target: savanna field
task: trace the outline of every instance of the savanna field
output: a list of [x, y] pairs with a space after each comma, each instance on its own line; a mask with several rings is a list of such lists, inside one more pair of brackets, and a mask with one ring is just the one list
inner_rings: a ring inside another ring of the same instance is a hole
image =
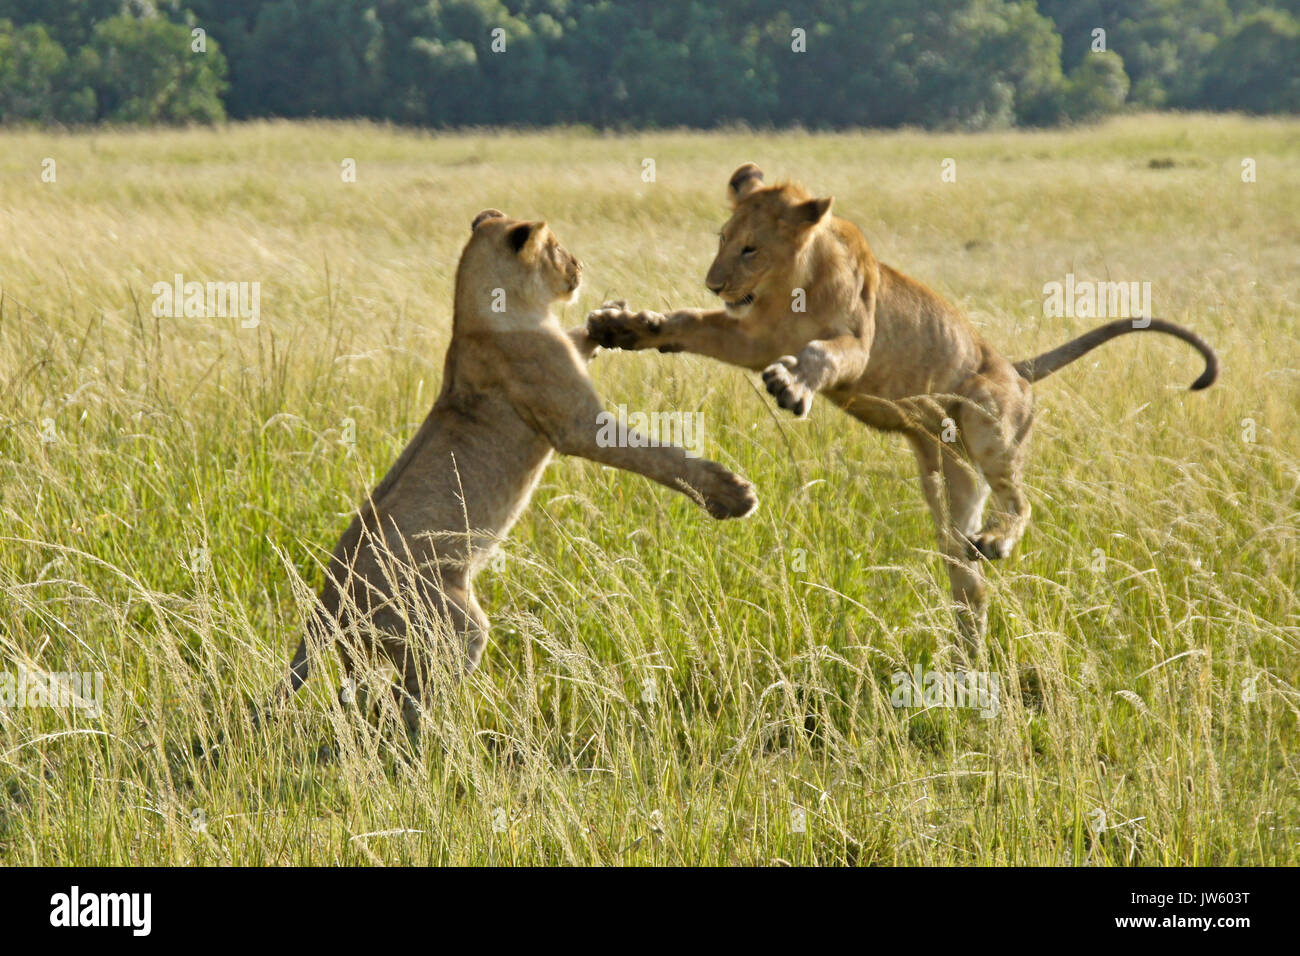
[[[1300, 863], [1300, 424], [1300, 122], [1163, 114], [1065, 131], [980, 134], [871, 133], [431, 134], [358, 124], [262, 123], [166, 132], [0, 132], [0, 672], [102, 672], [102, 709], [11, 706], [0, 712], [0, 862], [11, 864], [872, 864], [1223, 865]], [[835, 211], [861, 226], [879, 258], [940, 290], [1013, 360], [1043, 352], [1101, 320], [1043, 316], [1043, 285], [1064, 279], [1150, 281], [1154, 315], [1189, 325], [1220, 350], [1222, 378], [1206, 393], [1185, 390], [1202, 368], [1192, 349], [1163, 335], [1124, 336], [1041, 383], [1028, 478], [1034, 520], [1016, 555], [991, 569], [987, 670], [1000, 679], [997, 711], [891, 705], [895, 673], [957, 668], [947, 583], [909, 449], [818, 401], [806, 422], [777, 409], [756, 375], [692, 356], [604, 352], [591, 370], [610, 407], [701, 412], [705, 453], [756, 482], [762, 504], [746, 521], [715, 522], [686, 499], [639, 477], [560, 457], [477, 591], [494, 629], [479, 672], [433, 699], [418, 746], [386, 718], [372, 725], [336, 704], [337, 661], [330, 655], [280, 718], [256, 728], [248, 715], [282, 677], [327, 555], [359, 502], [413, 434], [439, 390], [456, 259], [481, 208], [546, 220], [586, 267], [586, 284], [566, 323], [615, 296], [647, 308], [713, 305], [702, 283], [724, 219], [726, 177], [745, 160], [835, 197]], [[260, 283], [260, 320], [154, 317], [154, 283], [186, 280]], [[956, 160], [956, 182], [940, 181], [943, 159]]]

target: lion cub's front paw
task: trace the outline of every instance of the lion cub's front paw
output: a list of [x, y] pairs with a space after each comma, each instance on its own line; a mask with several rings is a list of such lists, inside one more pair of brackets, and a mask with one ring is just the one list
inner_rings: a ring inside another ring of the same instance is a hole
[[781, 407], [790, 411], [800, 418], [804, 418], [808, 415], [815, 391], [801, 380], [798, 359], [787, 354], [766, 368], [762, 374], [764, 383], [770, 394], [774, 396]]
[[665, 319], [663, 314], [651, 311], [634, 312], [626, 307], [626, 302], [620, 301], [606, 302], [600, 309], [590, 312], [587, 319], [587, 334], [590, 339], [605, 348], [636, 349], [652, 345], [648, 340], [660, 333]]
[[1015, 542], [1008, 537], [999, 534], [986, 532], [975, 536], [972, 542], [976, 550], [988, 560], [998, 560], [1008, 558], [1014, 549]]
[[700, 462], [701, 471], [696, 480], [697, 490], [704, 499], [704, 506], [711, 516], [720, 519], [744, 517], [754, 511], [758, 504], [758, 498], [755, 487], [748, 481], [715, 462], [704, 460]]

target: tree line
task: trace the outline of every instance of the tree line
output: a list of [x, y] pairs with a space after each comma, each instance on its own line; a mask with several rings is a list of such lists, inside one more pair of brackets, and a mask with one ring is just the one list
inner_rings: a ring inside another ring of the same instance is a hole
[[759, 126], [985, 128], [1083, 121], [1130, 108], [1181, 108], [1295, 114], [1300, 105], [1300, 0], [825, 0], [807, 5], [786, 0], [365, 0], [0, 0], [0, 124], [185, 123], [261, 117], [361, 117], [434, 127], [581, 124], [603, 127], [708, 127], [741, 122]]

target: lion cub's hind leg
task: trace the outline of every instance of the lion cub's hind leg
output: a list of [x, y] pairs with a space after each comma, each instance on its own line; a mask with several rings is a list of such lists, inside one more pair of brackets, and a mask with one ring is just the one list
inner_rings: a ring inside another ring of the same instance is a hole
[[987, 559], [1002, 559], [1010, 555], [1027, 529], [1032, 510], [1022, 480], [1033, 416], [1032, 401], [1028, 386], [1008, 364], [1000, 374], [977, 376], [963, 393], [967, 401], [958, 412], [958, 423], [963, 443], [972, 459], [982, 473], [992, 491], [993, 506], [985, 523], [972, 538], [974, 545]]
[[[424, 615], [419, 625], [432, 625], [432, 633], [425, 627], [411, 629], [390, 655], [399, 675], [400, 686], [394, 688], [408, 734], [413, 738], [418, 737], [421, 707], [434, 685], [449, 684], [470, 673], [478, 666], [486, 646], [489, 630], [489, 619], [477, 603], [468, 585], [445, 583], [441, 588], [431, 584], [423, 590]], [[450, 637], [459, 652], [458, 660], [444, 673], [434, 673], [437, 662], [448, 660], [439, 647], [445, 637]]]
[[987, 617], [987, 595], [979, 556], [975, 551], [969, 536], [978, 525], [987, 492], [976, 470], [958, 454], [957, 449], [928, 434], [918, 432], [907, 434], [919, 467], [923, 493], [933, 518], [942, 556], [949, 578], [958, 628], [966, 653], [977, 652], [986, 629]]
[[342, 675], [337, 695], [340, 706], [346, 709], [354, 708], [363, 715], [368, 715], [371, 702], [367, 684], [358, 659], [360, 649], [351, 645], [347, 639], [341, 639], [335, 645], [339, 655], [342, 667]]

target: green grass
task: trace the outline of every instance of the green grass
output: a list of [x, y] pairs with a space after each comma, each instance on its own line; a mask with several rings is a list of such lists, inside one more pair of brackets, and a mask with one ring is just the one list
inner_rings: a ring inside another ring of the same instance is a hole
[[[276, 123], [170, 132], [0, 132], [0, 670], [103, 671], [105, 712], [15, 707], [0, 713], [0, 862], [19, 864], [629, 863], [638, 864], [1300, 864], [1300, 600], [1297, 595], [1300, 488], [1300, 123], [1166, 114], [1071, 131], [985, 134], [422, 134], [374, 126]], [[890, 706], [893, 672], [956, 666], [945, 583], [909, 451], [819, 402], [806, 423], [779, 412], [750, 374], [694, 357], [606, 353], [592, 371], [610, 403], [704, 413], [706, 451], [756, 482], [763, 504], [748, 521], [716, 523], [679, 494], [579, 460], [557, 459], [479, 594], [494, 628], [481, 671], [432, 703], [421, 748], [334, 705], [336, 662], [327, 659], [281, 721], [254, 731], [246, 710], [280, 679], [301, 626], [304, 598], [355, 503], [398, 453], [436, 394], [449, 330], [452, 270], [474, 213], [488, 206], [547, 221], [586, 265], [587, 285], [568, 321], [615, 294], [642, 306], [702, 305], [728, 174], [747, 159], [836, 197], [836, 211], [860, 224], [880, 257], [949, 295], [1009, 357], [1031, 356], [1093, 323], [1042, 317], [1042, 285], [1065, 277], [1151, 281], [1156, 315], [1190, 324], [1221, 350], [1223, 379], [1205, 394], [1184, 391], [1200, 370], [1193, 351], [1162, 336], [1127, 336], [1041, 384], [1029, 477], [1035, 519], [1016, 557], [992, 570], [989, 662], [1002, 684], [999, 714]], [[188, 279], [261, 282], [262, 321], [153, 318], [151, 285], [179, 272]], [[1242, 157], [1257, 160], [1258, 183], [1241, 183]], [[957, 160], [957, 183], [939, 181], [942, 158]], [[357, 159], [358, 182], [341, 182], [342, 158]], [[57, 161], [56, 183], [39, 179], [45, 157]], [[347, 418], [356, 421], [356, 450], [341, 441]], [[656, 182], [641, 181], [642, 159], [656, 160]], [[192, 744], [222, 739], [215, 758]]]

